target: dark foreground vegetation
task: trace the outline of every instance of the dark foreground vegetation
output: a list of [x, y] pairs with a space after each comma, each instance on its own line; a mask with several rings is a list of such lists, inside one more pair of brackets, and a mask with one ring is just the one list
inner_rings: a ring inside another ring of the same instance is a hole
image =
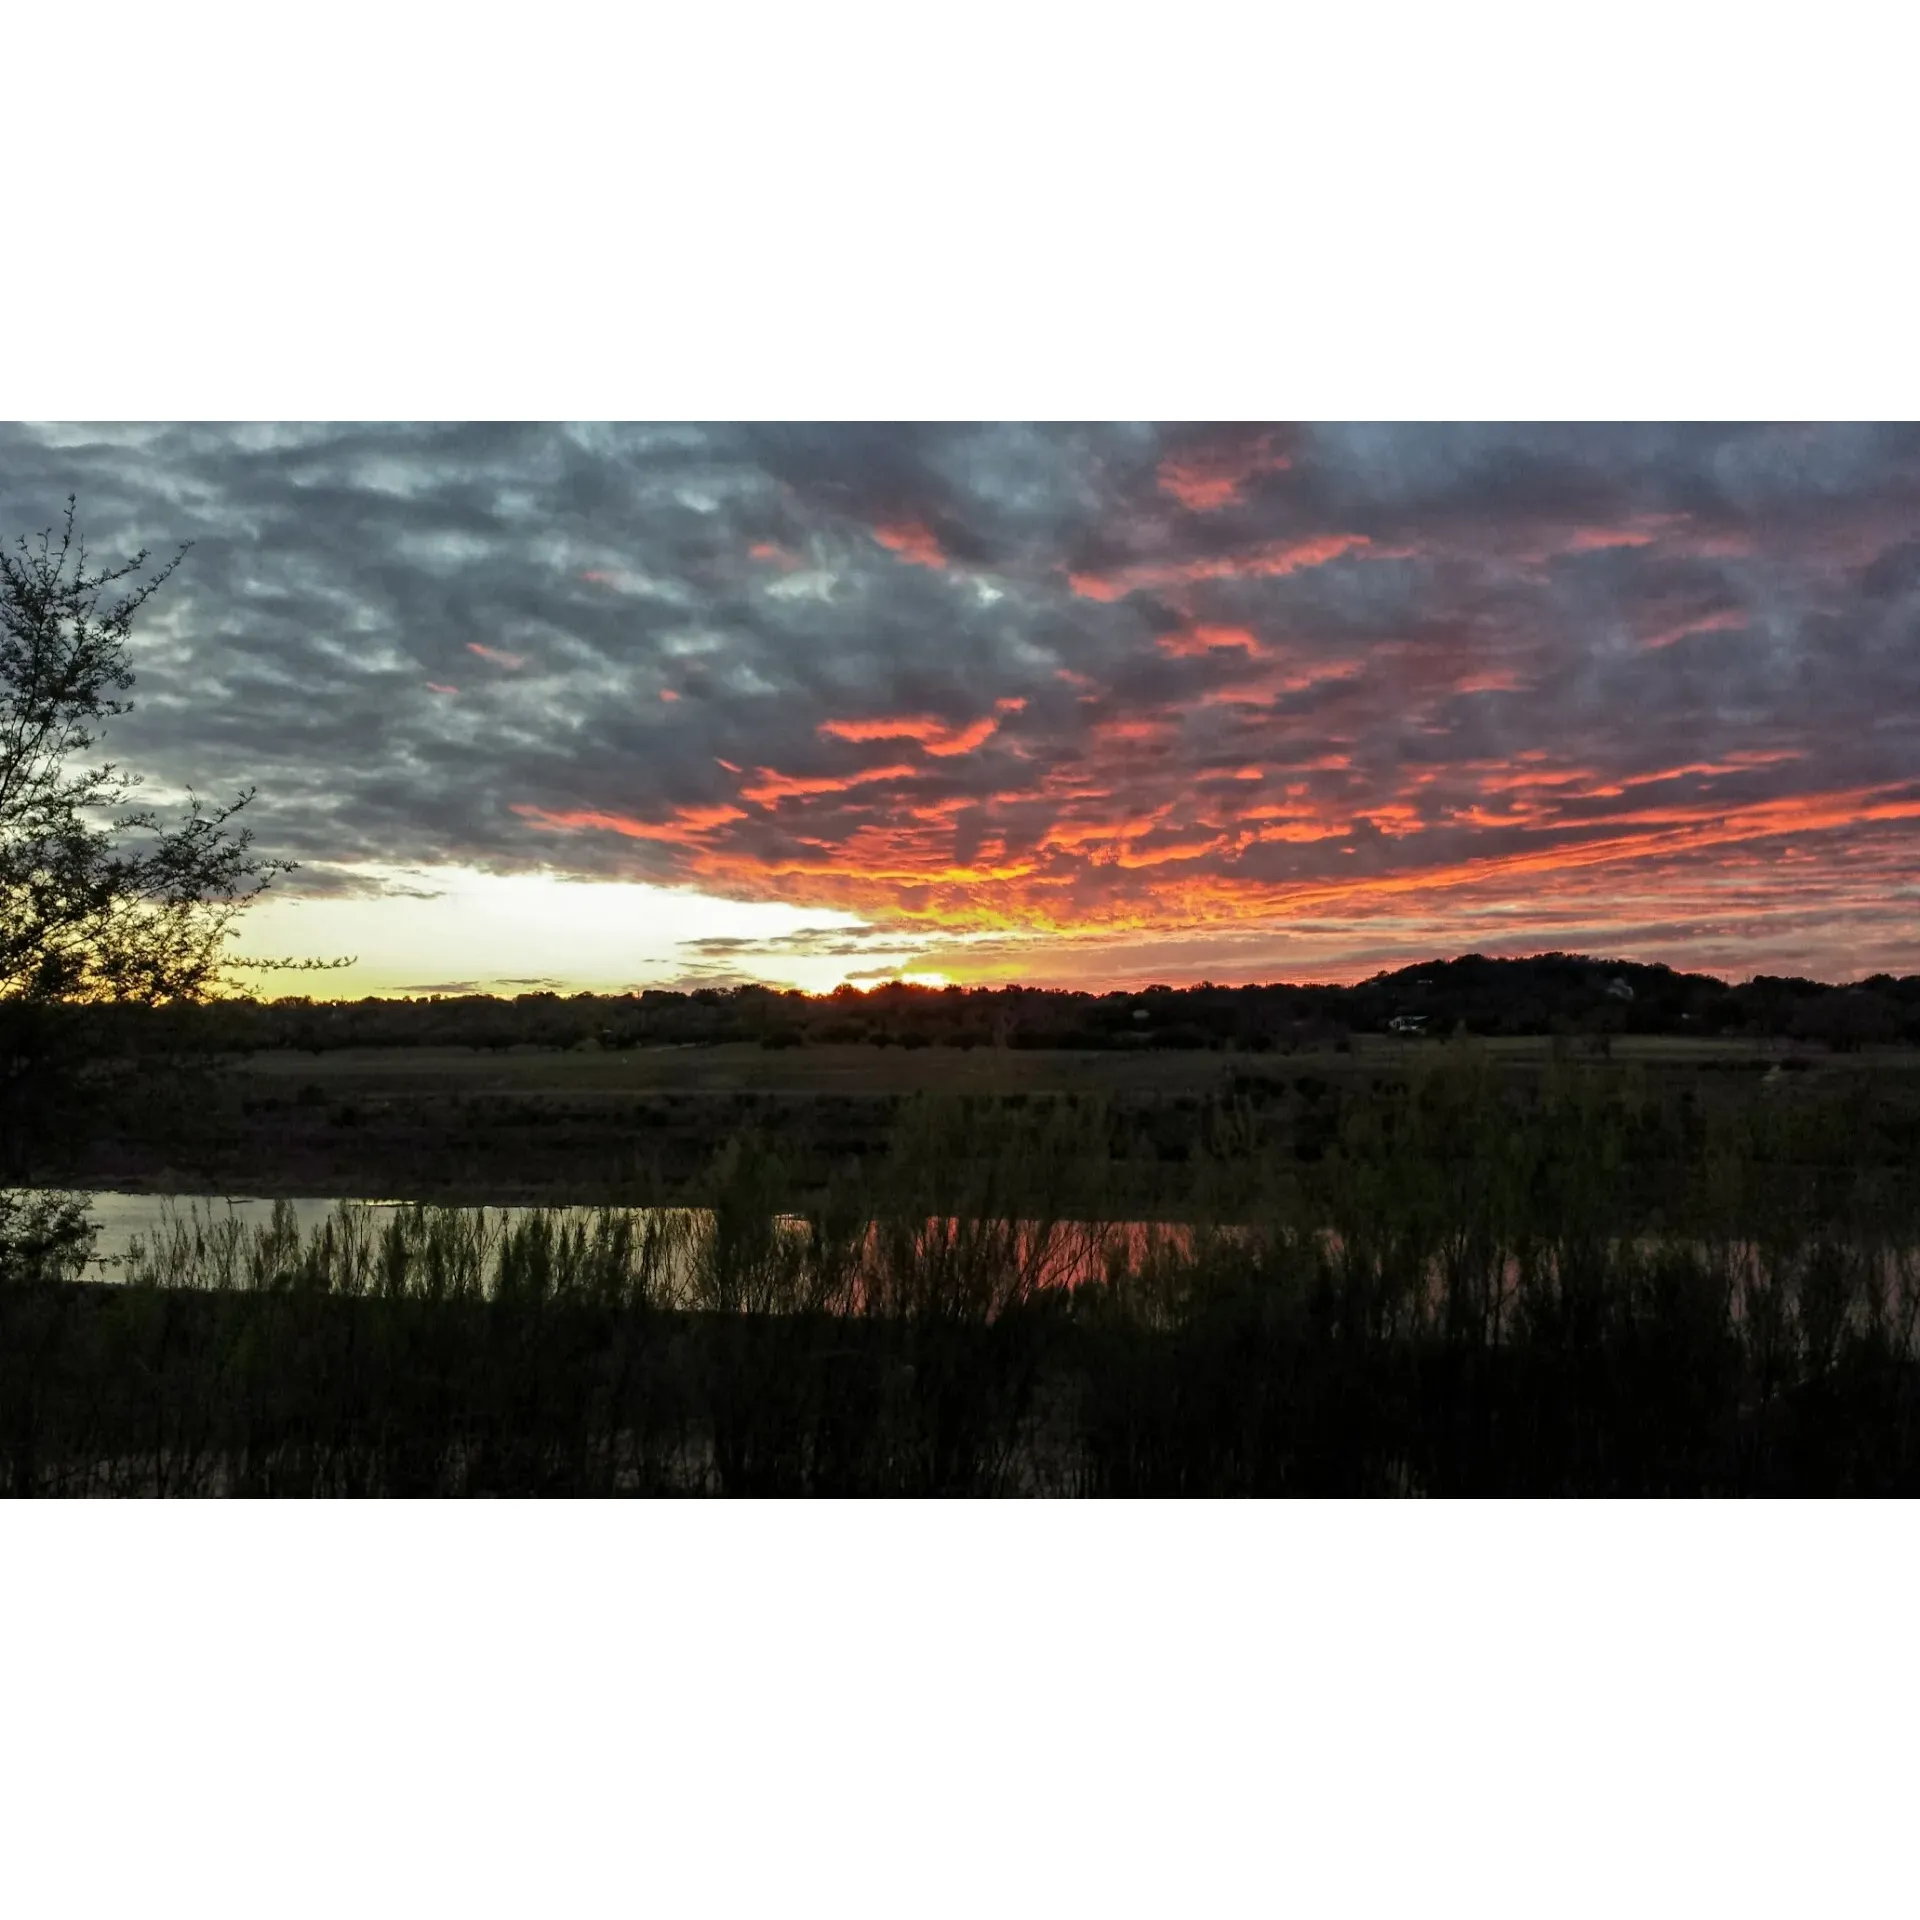
[[1266, 1142], [1245, 1108], [1219, 1102], [1185, 1171], [1186, 1223], [1131, 1226], [1111, 1187], [1104, 1107], [1063, 1097], [1011, 1107], [921, 1097], [902, 1106], [886, 1152], [843, 1162], [798, 1212], [781, 1141], [744, 1134], [709, 1165], [699, 1214], [545, 1210], [503, 1220], [425, 1206], [334, 1218], [313, 1234], [185, 1217], [132, 1262], [123, 1284], [82, 1283], [70, 1258], [18, 1264], [0, 1293], [0, 1483], [13, 1493], [1484, 1494], [1910, 1493], [1920, 1489], [1920, 1191], [1912, 1115], [1858, 1083], [1817, 1098], [1791, 1081], [1717, 1107], [1649, 1091], [1629, 1073], [1560, 1070], [1517, 1085], [1483, 1049], [1436, 1047], [1412, 1076], [1345, 1102], [1310, 1156]]

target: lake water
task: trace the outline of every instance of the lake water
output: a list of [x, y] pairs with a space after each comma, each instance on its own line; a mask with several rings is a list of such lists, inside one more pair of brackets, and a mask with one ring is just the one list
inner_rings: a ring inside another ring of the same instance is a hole
[[[174, 1196], [143, 1193], [95, 1192], [89, 1195], [92, 1220], [99, 1227], [91, 1269], [100, 1277], [115, 1278], [135, 1237], [151, 1239], [170, 1215], [184, 1219], [192, 1209], [220, 1220], [230, 1213], [248, 1227], [269, 1225], [276, 1202], [269, 1198], [192, 1195]], [[293, 1207], [304, 1236], [343, 1204], [338, 1198], [296, 1197], [286, 1202]], [[357, 1210], [385, 1211], [400, 1203], [354, 1199], [343, 1203]]]
[[[304, 1237], [343, 1206], [378, 1217], [410, 1203], [389, 1200], [299, 1196], [284, 1201], [250, 1196], [168, 1195], [101, 1191], [87, 1195], [98, 1231], [88, 1277], [114, 1281], [123, 1276], [125, 1258], [136, 1237], [151, 1240], [173, 1219], [235, 1219], [247, 1228], [268, 1226], [276, 1204], [290, 1205]], [[1136, 1222], [1061, 1224], [1044, 1232], [1046, 1255], [1037, 1263], [1039, 1284], [1077, 1284], [1100, 1275], [1114, 1256], [1137, 1268], [1155, 1244], [1180, 1252], [1192, 1248], [1192, 1229], [1172, 1224]], [[1877, 1251], [1884, 1285], [1914, 1284], [1914, 1250], [1888, 1248]], [[584, 1212], [588, 1209], [499, 1207], [457, 1209], [465, 1214], [485, 1213], [490, 1227], [498, 1228], [527, 1212]], [[684, 1221], [703, 1221], [707, 1216], [688, 1209], [617, 1208], [639, 1222], [667, 1216]], [[1734, 1264], [1757, 1277], [1762, 1265], [1759, 1247], [1741, 1246]], [[1510, 1255], [1503, 1261], [1502, 1289], [1510, 1294], [1519, 1279], [1518, 1262]], [[1329, 1254], [1338, 1254], [1338, 1236], [1329, 1230], [1319, 1236]], [[1743, 1312], [1743, 1302], [1733, 1302], [1736, 1319]], [[1647, 1240], [1640, 1249], [1650, 1252], [1656, 1243]], [[684, 1255], [670, 1258], [676, 1269]]]
[[[136, 1238], [151, 1242], [164, 1231], [169, 1220], [235, 1220], [248, 1229], [269, 1226], [276, 1205], [291, 1206], [303, 1237], [344, 1207], [378, 1217], [411, 1203], [381, 1199], [296, 1196], [281, 1200], [251, 1196], [174, 1195], [96, 1191], [89, 1194], [91, 1219], [98, 1229], [88, 1277], [111, 1280], [121, 1278], [127, 1254]], [[1119, 1249], [1136, 1264], [1153, 1241], [1189, 1244], [1189, 1228], [1133, 1221], [1074, 1225], [1063, 1223], [1048, 1238], [1055, 1252], [1044, 1262], [1052, 1278], [1071, 1284], [1102, 1272], [1109, 1248]], [[490, 1226], [499, 1227], [527, 1212], [584, 1212], [589, 1210], [498, 1206], [454, 1209], [465, 1214], [485, 1213]], [[707, 1216], [690, 1209], [613, 1208], [639, 1221], [666, 1216], [684, 1220], [704, 1220]]]

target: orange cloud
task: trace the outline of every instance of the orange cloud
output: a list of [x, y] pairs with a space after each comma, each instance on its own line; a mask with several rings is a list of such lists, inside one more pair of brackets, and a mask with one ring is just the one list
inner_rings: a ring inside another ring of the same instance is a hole
[[[1181, 542], [1053, 579], [1088, 603], [1165, 589], [1175, 628], [1126, 661], [1114, 649], [1139, 631], [1123, 622], [1077, 657], [1067, 636], [1038, 666], [1037, 714], [974, 683], [975, 714], [857, 711], [813, 722], [827, 768], [894, 742], [894, 764], [810, 775], [723, 761], [738, 805], [636, 818], [615, 811], [519, 812], [539, 827], [617, 833], [652, 845], [625, 858], [685, 886], [861, 913], [927, 937], [992, 933], [1018, 943], [1204, 936], [1191, 951], [1256, 953], [1279, 974], [1318, 939], [1328, 952], [1399, 951], [1429, 927], [1437, 949], [1604, 927], [1769, 925], [1852, 892], [1891, 915], [1920, 813], [1920, 786], [1780, 795], [1792, 750], [1725, 751], [1728, 739], [1792, 739], [1793, 714], [1768, 712], [1741, 731], [1731, 699], [1698, 727], [1671, 700], [1631, 729], [1597, 729], [1583, 682], [1555, 670], [1561, 650], [1661, 647], [1742, 625], [1737, 585], [1706, 586], [1711, 571], [1671, 566], [1716, 542], [1681, 515], [1605, 513], [1576, 528], [1537, 519], [1502, 531], [1495, 602], [1461, 603], [1443, 567], [1418, 582], [1366, 569], [1370, 592], [1356, 610], [1328, 599], [1304, 640], [1252, 595], [1208, 588], [1408, 551], [1400, 528], [1252, 541], [1237, 512], [1214, 521], [1216, 553], [1198, 544], [1207, 527], [1161, 501], [1136, 502], [1116, 526], [1132, 540], [1178, 525]], [[1195, 516], [1218, 512], [1252, 490], [1231, 463], [1170, 458], [1157, 489]], [[907, 565], [946, 566], [949, 558], [927, 525], [907, 520], [874, 529], [874, 540]], [[720, 742], [749, 747], [763, 710], [700, 703]], [[1524, 543], [1564, 570], [1525, 584], [1550, 596], [1529, 610], [1515, 595], [1514, 555]], [[1420, 530], [1420, 550], [1454, 556], [1452, 522]], [[1504, 734], [1546, 744], [1478, 761], [1455, 753], [1488, 754]], [[1617, 551], [1586, 581], [1566, 556]], [[1139, 697], [1141, 683], [1178, 683], [1181, 698]], [[753, 560], [781, 566], [784, 550], [760, 542]], [[1498, 691], [1521, 699], [1448, 703]], [[751, 755], [799, 760], [771, 743]]]
[[1248, 628], [1241, 627], [1197, 625], [1178, 632], [1158, 636], [1156, 644], [1163, 653], [1175, 658], [1202, 657], [1215, 653], [1238, 650], [1253, 658], [1265, 657], [1267, 650]]
[[1104, 602], [1118, 601], [1137, 590], [1237, 577], [1277, 577], [1333, 561], [1350, 552], [1367, 549], [1372, 545], [1366, 536], [1341, 534], [1316, 536], [1304, 540], [1272, 542], [1237, 553], [1173, 562], [1147, 562], [1105, 574], [1070, 572], [1069, 583], [1076, 595]]
[[[1574, 768], [1554, 771], [1531, 767], [1521, 772], [1490, 772], [1478, 782], [1482, 790], [1494, 792], [1534, 789], [1590, 783], [1602, 778], [1597, 771], [1587, 768]], [[1471, 771], [1486, 763], [1469, 763], [1467, 770]]]
[[1166, 741], [1176, 730], [1173, 721], [1159, 717], [1110, 718], [1096, 723], [1091, 730], [1093, 738], [1100, 743], [1148, 744]]
[[479, 657], [508, 671], [516, 671], [528, 664], [525, 656], [497, 650], [478, 642], [467, 642], [467, 650]]
[[1588, 552], [1612, 549], [1645, 547], [1673, 531], [1686, 528], [1688, 515], [1669, 513], [1638, 513], [1619, 525], [1594, 525], [1574, 529], [1564, 542], [1563, 551]]
[[1269, 909], [1351, 903], [1364, 898], [1451, 888], [1472, 883], [1536, 873], [1558, 875], [1582, 866], [1605, 866], [1681, 853], [1693, 853], [1782, 835], [1920, 817], [1920, 797], [1891, 789], [1864, 789], [1765, 802], [1730, 812], [1711, 807], [1624, 816], [1603, 824], [1670, 822], [1669, 832], [1618, 835], [1591, 841], [1564, 841], [1551, 847], [1367, 877], [1274, 890], [1261, 903]]
[[758, 785], [742, 789], [742, 797], [758, 804], [772, 805], [782, 798], [844, 792], [861, 786], [917, 777], [917, 769], [904, 764], [864, 770], [847, 776], [794, 777], [763, 767], [758, 770], [763, 777]]
[[1401, 804], [1388, 804], [1357, 812], [1355, 817], [1372, 825], [1381, 833], [1390, 837], [1399, 837], [1424, 831], [1424, 824], [1417, 809]]
[[931, 755], [946, 757], [969, 753], [997, 731], [999, 724], [998, 716], [985, 716], [957, 732], [938, 740], [928, 739], [921, 742], [924, 750]]
[[781, 545], [768, 541], [754, 543], [750, 549], [750, 557], [758, 561], [776, 565], [785, 570], [792, 570], [803, 564], [799, 558]]
[[1700, 559], [1750, 556], [1756, 549], [1751, 535], [1742, 531], [1697, 528], [1687, 513], [1648, 512], [1635, 514], [1616, 524], [1595, 523], [1549, 533], [1540, 544], [1530, 544], [1515, 556], [1531, 566], [1542, 566], [1558, 555], [1595, 553], [1611, 550], [1641, 550], [1658, 545], [1665, 553]]
[[1276, 667], [1209, 687], [1198, 696], [1201, 706], [1269, 707], [1281, 697], [1326, 684], [1357, 679], [1366, 672], [1363, 663], [1355, 660], [1318, 662], [1296, 667]]
[[1126, 871], [1133, 871], [1199, 859], [1220, 850], [1226, 844], [1222, 836], [1216, 835], [1204, 838], [1173, 841], [1146, 848], [1124, 845], [1113, 854], [1109, 864]]
[[1747, 623], [1745, 614], [1738, 609], [1728, 609], [1684, 622], [1647, 637], [1641, 642], [1648, 651], [1666, 648], [1692, 635], [1711, 632], [1744, 630]]
[[1575, 552], [1599, 551], [1625, 547], [1643, 547], [1652, 543], [1656, 535], [1642, 528], [1616, 528], [1594, 527], [1575, 530], [1566, 542], [1567, 550]]
[[[1478, 857], [1276, 879], [1248, 862], [1292, 850], [1374, 855], [1434, 828], [1406, 799], [1389, 795], [1343, 810], [1316, 803], [1302, 783], [1289, 789], [1289, 802], [1249, 808], [1238, 822], [1209, 820], [1210, 807], [1192, 794], [1096, 819], [1057, 817], [1020, 851], [1009, 829], [977, 836], [971, 857], [956, 857], [956, 799], [752, 852], [737, 840], [719, 846], [690, 827], [678, 857], [683, 878], [747, 893], [777, 883], [780, 898], [870, 913], [948, 933], [1002, 929], [1029, 938], [1220, 929], [1344, 917], [1353, 926], [1428, 895], [1465, 901], [1449, 913], [1498, 912], [1509, 927], [1517, 883], [1536, 912], [1618, 913], [1628, 900], [1679, 915], [1681, 862], [1711, 862], [1715, 887], [1703, 912], [1766, 911], [1774, 868], [1797, 850], [1778, 843], [1759, 866], [1747, 844], [1920, 819], [1920, 788], [1870, 788], [1729, 806], [1723, 803], [1641, 808], [1603, 820], [1551, 819], [1530, 799], [1508, 814], [1469, 809], [1484, 827], [1536, 835], [1534, 844]], [[1027, 804], [1047, 796], [1033, 789], [986, 796], [980, 806]], [[1730, 882], [1745, 862], [1754, 872], [1750, 910]], [[651, 836], [679, 840], [684, 820], [641, 824]], [[1876, 869], [1857, 860], [1844, 869], [1850, 884]], [[1373, 830], [1365, 843], [1342, 845], [1361, 823]], [[808, 791], [842, 791], [842, 783], [795, 783]], [[1564, 788], [1538, 789], [1556, 803]]]
[[947, 567], [948, 559], [932, 532], [919, 521], [881, 524], [873, 529], [873, 537], [884, 547], [909, 563], [937, 569]]
[[973, 796], [954, 796], [922, 806], [907, 809], [910, 816], [917, 821], [931, 824], [945, 821], [980, 804]]
[[1247, 481], [1259, 473], [1285, 471], [1292, 465], [1289, 457], [1271, 452], [1271, 435], [1263, 435], [1251, 444], [1202, 449], [1163, 458], [1155, 473], [1160, 488], [1193, 512], [1213, 512], [1237, 502]]
[[629, 838], [690, 846], [700, 845], [710, 830], [747, 817], [741, 809], [727, 805], [674, 808], [674, 818], [665, 822], [642, 821], [629, 816], [593, 810], [548, 811], [525, 803], [512, 803], [511, 810], [541, 829], [558, 831], [588, 829], [612, 832]]
[[882, 716], [864, 719], [829, 719], [816, 728], [819, 734], [854, 742], [910, 738], [931, 756], [948, 757], [969, 753], [998, 731], [1000, 712], [1017, 711], [1025, 705], [1024, 700], [1003, 700], [997, 703], [997, 711], [956, 729], [933, 715]]
[[1720, 845], [1742, 840], [1850, 826], [1867, 822], [1920, 818], [1920, 798], [1909, 798], [1898, 785], [1781, 797], [1738, 805], [1714, 802], [1633, 809], [1579, 820], [1579, 826], [1627, 826], [1677, 828], [1703, 824], [1703, 834], [1693, 845]]
[[1170, 808], [1163, 807], [1143, 816], [1125, 816], [1115, 819], [1084, 821], [1056, 821], [1038, 843], [1043, 848], [1053, 847], [1075, 849], [1140, 838], [1158, 830]]
[[1696, 762], [1626, 777], [1623, 784], [1628, 787], [1643, 786], [1690, 775], [1714, 777], [1753, 771], [1769, 766], [1793, 761], [1803, 757], [1798, 751], [1787, 750], [1774, 752], [1736, 752], [1717, 762]]
[[428, 690], [440, 695], [457, 695], [459, 690], [455, 686], [427, 681], [426, 686]]
[[[1284, 805], [1273, 802], [1265, 802], [1259, 805], [1244, 809], [1238, 817], [1243, 821], [1255, 822], [1268, 821], [1281, 821], [1296, 822], [1311, 819], [1324, 824], [1326, 817], [1309, 805], [1301, 804]], [[1290, 799], [1299, 801], [1307, 790], [1303, 782], [1298, 788], [1290, 787], [1288, 793]]]

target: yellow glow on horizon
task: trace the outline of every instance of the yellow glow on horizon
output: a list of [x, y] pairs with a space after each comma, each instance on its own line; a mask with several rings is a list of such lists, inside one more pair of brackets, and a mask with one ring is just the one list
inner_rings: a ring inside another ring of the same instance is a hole
[[[1798, 915], [1783, 913], [1776, 928], [1746, 924], [1738, 939], [1648, 940], [1628, 902], [1595, 887], [1578, 893], [1565, 916], [1546, 917], [1538, 902], [1505, 893], [1424, 901], [1408, 892], [1362, 916], [1333, 911], [1238, 925], [959, 928], [765, 899], [743, 900], [640, 883], [581, 879], [547, 870], [500, 874], [469, 867], [318, 866], [307, 877], [337, 884], [339, 891], [271, 891], [240, 920], [240, 955], [357, 956], [352, 968], [307, 974], [250, 971], [236, 963], [236, 984], [267, 999], [303, 993], [322, 1000], [429, 994], [609, 993], [749, 982], [825, 995], [846, 984], [864, 993], [893, 980], [924, 988], [1024, 986], [1135, 991], [1147, 983], [1351, 982], [1392, 967], [1449, 953], [1606, 952], [1743, 978], [1753, 971], [1804, 972], [1806, 933]], [[1895, 933], [1884, 943], [1851, 945], [1820, 972], [1833, 979], [1911, 968]]]
[[[613, 992], [743, 978], [820, 993], [841, 984], [848, 972], [913, 961], [911, 941], [865, 936], [866, 922], [850, 913], [771, 901], [741, 901], [639, 883], [583, 880], [543, 871], [501, 874], [468, 867], [399, 868], [369, 865], [326, 870], [354, 888], [337, 893], [270, 891], [241, 919], [235, 969], [242, 986], [267, 998], [302, 993], [334, 999], [465, 991], [507, 995], [534, 990]], [[308, 974], [247, 971], [244, 956], [355, 957], [349, 969]], [[803, 932], [818, 934], [821, 948], [852, 947], [852, 952], [813, 951]]]

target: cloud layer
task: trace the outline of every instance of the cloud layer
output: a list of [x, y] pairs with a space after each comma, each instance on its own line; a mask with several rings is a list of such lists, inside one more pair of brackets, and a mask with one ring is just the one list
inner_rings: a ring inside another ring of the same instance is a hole
[[1920, 435], [1908, 428], [869, 426], [0, 428], [0, 529], [37, 532], [74, 490], [96, 551], [197, 542], [136, 638], [139, 705], [115, 745], [171, 786], [258, 783], [261, 841], [308, 863], [307, 886], [349, 888], [374, 867], [539, 869], [850, 913], [952, 974], [1102, 979], [1358, 973], [1406, 952], [1585, 945], [1739, 973], [1792, 968], [1835, 976], [1920, 966]]

